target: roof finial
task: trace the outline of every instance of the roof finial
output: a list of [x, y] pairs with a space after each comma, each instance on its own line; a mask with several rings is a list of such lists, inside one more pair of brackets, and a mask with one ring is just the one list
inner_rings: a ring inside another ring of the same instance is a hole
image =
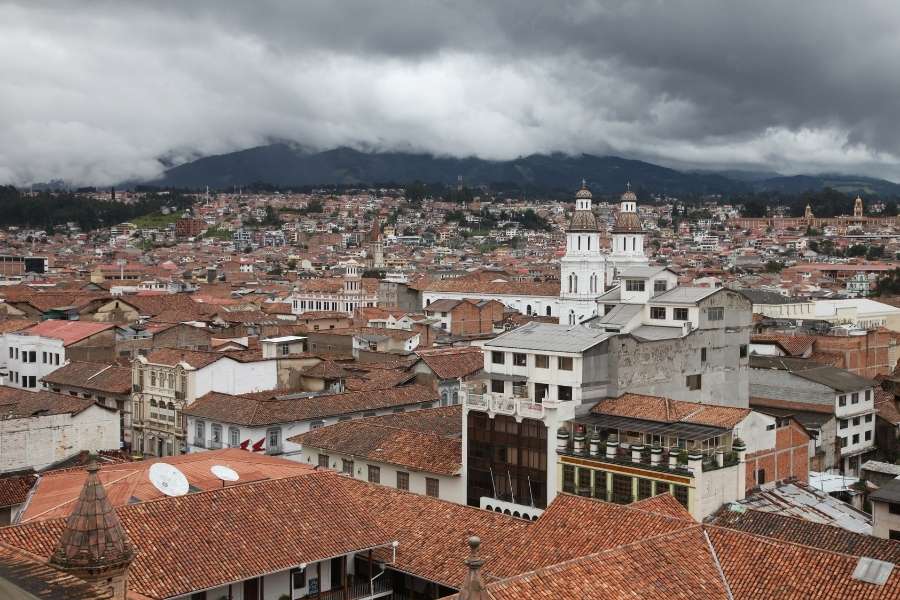
[[630, 191], [631, 189], [631, 184], [629, 180], [626, 184], [627, 191]]
[[459, 593], [459, 600], [487, 600], [488, 596], [484, 589], [484, 585], [481, 579], [480, 570], [485, 561], [478, 556], [478, 550], [481, 542], [477, 536], [473, 536], [468, 539], [468, 544], [470, 548], [470, 553], [465, 563], [468, 567], [467, 574]]
[[584, 177], [582, 180], [582, 189], [587, 189], [586, 180]]

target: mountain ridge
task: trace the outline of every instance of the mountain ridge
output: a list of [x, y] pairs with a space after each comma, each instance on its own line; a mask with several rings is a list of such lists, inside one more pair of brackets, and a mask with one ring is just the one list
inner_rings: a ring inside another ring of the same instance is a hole
[[615, 156], [535, 154], [504, 161], [493, 161], [473, 157], [457, 158], [407, 152], [366, 152], [347, 147], [314, 152], [286, 143], [280, 142], [223, 154], [205, 157], [167, 169], [161, 178], [143, 183], [167, 187], [227, 189], [261, 183], [282, 187], [389, 183], [404, 184], [418, 181], [451, 185], [462, 179], [463, 184], [471, 186], [486, 185], [558, 192], [570, 191], [584, 176], [594, 193], [609, 194], [621, 192], [629, 181], [644, 191], [663, 194], [734, 194], [758, 192], [777, 192], [791, 194], [831, 187], [847, 193], [900, 197], [900, 185], [887, 180], [855, 175], [824, 174], [792, 176], [763, 171], [681, 171], [643, 161]]

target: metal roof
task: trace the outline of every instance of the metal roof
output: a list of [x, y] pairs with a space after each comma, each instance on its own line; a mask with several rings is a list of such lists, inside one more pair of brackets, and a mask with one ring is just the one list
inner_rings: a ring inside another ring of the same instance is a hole
[[632, 336], [641, 340], [648, 341], [679, 338], [682, 337], [683, 329], [679, 326], [651, 326], [643, 325], [636, 328], [630, 332]]
[[728, 433], [731, 429], [682, 422], [670, 423], [664, 423], [629, 417], [597, 414], [577, 418], [578, 423], [612, 429], [673, 436], [690, 440], [701, 441], [709, 439]]
[[878, 490], [869, 495], [869, 500], [881, 501], [886, 502], [896, 503], [900, 502], [900, 479], [894, 479], [880, 486]]
[[750, 367], [757, 369], [769, 369], [782, 370], [812, 382], [817, 383], [841, 392], [853, 392], [873, 387], [877, 384], [872, 380], [861, 377], [849, 371], [803, 359], [796, 359], [781, 357], [774, 357], [754, 355], [750, 357]]
[[577, 353], [583, 352], [608, 339], [610, 335], [600, 330], [579, 325], [564, 325], [533, 322], [505, 333], [485, 343], [484, 346], [489, 348], [494, 347], [532, 350], [554, 352]]
[[668, 267], [652, 266], [631, 266], [621, 270], [618, 276], [621, 280], [622, 279], [650, 278], [664, 271], [672, 271]]
[[651, 303], [693, 304], [725, 288], [694, 287], [682, 286], [678, 286], [668, 291], [658, 294], [651, 299]]
[[616, 304], [611, 310], [597, 320], [596, 323], [618, 325], [622, 326], [626, 325], [636, 316], [643, 311], [643, 304]]

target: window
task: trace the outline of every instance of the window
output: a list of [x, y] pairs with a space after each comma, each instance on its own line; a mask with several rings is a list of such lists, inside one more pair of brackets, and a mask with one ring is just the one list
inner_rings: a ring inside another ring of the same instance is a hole
[[426, 478], [426, 495], [435, 498], [439, 497], [439, 480], [435, 478]]
[[195, 424], [195, 439], [194, 441], [196, 446], [201, 447], [205, 446], [205, 423], [202, 421], [197, 421]]
[[859, 442], [859, 434], [857, 433], [858, 434], [854, 434], [852, 438], [852, 443], [854, 444], [858, 444]]
[[724, 319], [724, 307], [710, 307], [708, 310], [708, 321], [720, 321]]
[[766, 476], [765, 469], [758, 469], [756, 472], [756, 481], [757, 485], [762, 485], [766, 483]]
[[701, 363], [705, 363], [707, 359], [707, 348], [701, 348]]
[[865, 395], [865, 399], [866, 401], [870, 401], [871, 400], [872, 390], [866, 390]]
[[157, 379], [155, 371], [150, 371], [150, 385], [152, 386], [156, 386], [156, 379]]
[[667, 287], [667, 280], [654, 280], [654, 292], [658, 293], [666, 291]]
[[513, 365], [516, 366], [525, 367], [527, 364], [527, 355], [522, 353], [513, 353]]
[[645, 282], [642, 280], [626, 280], [626, 291], [636, 291], [641, 292], [645, 291]]
[[541, 368], [545, 369], [549, 368], [549, 355], [535, 355], [535, 368]]
[[267, 444], [266, 451], [268, 454], [279, 453], [281, 452], [281, 428], [272, 428], [267, 431]]
[[652, 480], [643, 478], [638, 478], [638, 500], [643, 500], [652, 497]]
[[846, 395], [840, 395], [838, 398], [838, 403], [840, 407], [842, 407], [846, 406]]
[[409, 490], [409, 473], [400, 471], [397, 471], [397, 489], [407, 491]]
[[221, 425], [217, 424], [211, 424], [211, 447], [216, 448], [221, 448], [222, 444], [222, 429]]
[[575, 467], [570, 465], [563, 465], [563, 491], [569, 493], [575, 493]]
[[9, 350], [9, 357], [10, 359], [14, 358], [14, 351], [13, 347], [10, 347]]
[[864, 437], [865, 441], [871, 441], [871, 434], [872, 434], [871, 430], [867, 430], [866, 432], [865, 430]]
[[493, 364], [504, 364], [505, 360], [505, 352], [492, 351], [491, 355]]
[[235, 427], [229, 427], [229, 446], [233, 448], [240, 446], [240, 432], [239, 428]]
[[900, 503], [889, 503], [888, 509], [890, 514], [900, 514]]
[[342, 472], [352, 476], [354, 473], [354, 461], [352, 460], [342, 459]]
[[558, 357], [558, 370], [573, 371], [573, 361], [572, 357]]
[[688, 375], [686, 378], [686, 385], [689, 390], [697, 390], [701, 389], [701, 374], [695, 374], [693, 375]]
[[851, 394], [851, 404], [857, 404], [859, 401], [859, 392], [855, 392]]
[[681, 321], [688, 321], [688, 308], [673, 308], [673, 316], [674, 320]]
[[739, 357], [742, 358], [746, 358], [748, 354], [748, 347], [746, 344], [742, 344], [739, 348]]
[[678, 485], [674, 485], [673, 488], [674, 495], [676, 500], [686, 508], [688, 507], [689, 492], [687, 486]]
[[43, 364], [47, 364], [47, 352], [45, 351], [43, 352], [42, 353], [42, 362]]
[[306, 587], [306, 575], [304, 569], [295, 569], [291, 571], [292, 575], [292, 589], [296, 590], [301, 589]]
[[840, 448], [844, 448], [847, 447], [847, 438], [845, 437], [841, 437], [839, 438], [840, 442]]
[[558, 400], [563, 401], [567, 401], [572, 400], [572, 386], [557, 386]]
[[591, 497], [591, 470], [586, 468], [578, 468], [577, 481], [578, 485], [577, 490], [578, 495], [586, 497]]
[[840, 422], [840, 429], [846, 429], [848, 426], [848, 421], [844, 419], [841, 419]]
[[504, 393], [505, 386], [504, 381], [496, 379], [491, 379], [491, 392], [500, 394]]
[[319, 467], [328, 468], [330, 459], [329, 455], [325, 454], [318, 454], [317, 459], [317, 463]]
[[607, 484], [606, 486], [607, 474], [603, 471], [595, 471], [594, 476], [594, 491], [593, 496], [598, 499], [605, 501], [607, 500]]
[[866, 415], [865, 416], [865, 423], [871, 423], [872, 421], [872, 415], [870, 414]]
[[311, 421], [310, 428], [311, 430], [320, 428], [324, 426], [324, 420], [316, 420], [312, 422]]
[[372, 465], [368, 465], [368, 481], [371, 483], [380, 483], [380, 467]]
[[650, 315], [651, 319], [662, 319], [662, 320], [666, 319], [666, 308], [664, 307], [650, 306]]
[[632, 477], [626, 475], [622, 475], [617, 473], [613, 473], [612, 482], [612, 502], [622, 504], [628, 504], [633, 501], [632, 484]]
[[891, 529], [890, 531], [889, 529], [889, 539], [894, 540], [900, 541], [900, 531]]
[[858, 426], [860, 423], [860, 417], [854, 417], [852, 422], [853, 424], [853, 426]]

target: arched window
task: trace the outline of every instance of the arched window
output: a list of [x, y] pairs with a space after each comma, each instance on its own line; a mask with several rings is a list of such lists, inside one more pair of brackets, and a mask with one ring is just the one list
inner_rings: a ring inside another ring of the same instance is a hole
[[632, 251], [636, 250], [636, 237], [632, 237]]
[[577, 236], [577, 249], [580, 250], [581, 250], [581, 242], [582, 236], [578, 235], [580, 236]]
[[574, 325], [575, 323], [575, 317], [574, 310], [570, 310], [569, 319], [569, 323], [570, 325]]
[[546, 316], [551, 316], [551, 308], [552, 307], [548, 306], [546, 308]]
[[530, 316], [531, 314], [532, 316], [532, 308], [530, 304], [526, 306], [526, 315]]
[[445, 389], [441, 394], [441, 405], [443, 406], [447, 406], [449, 398], [448, 392]]
[[587, 241], [587, 250], [591, 250], [591, 236], [588, 236]]

